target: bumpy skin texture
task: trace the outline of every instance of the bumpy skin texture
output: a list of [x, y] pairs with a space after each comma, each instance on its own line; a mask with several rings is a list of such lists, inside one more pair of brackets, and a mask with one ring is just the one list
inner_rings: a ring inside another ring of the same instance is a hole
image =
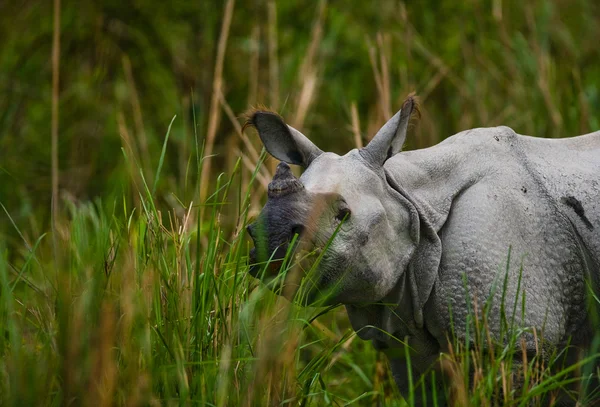
[[[399, 153], [410, 113], [393, 117], [365, 149], [352, 151], [341, 157], [332, 153], [322, 153], [304, 137], [296, 138], [297, 131], [275, 133], [258, 129], [266, 148], [279, 159], [294, 163], [293, 157], [311, 157], [295, 162], [308, 167], [299, 180], [305, 189], [298, 193], [270, 199], [261, 214], [267, 232], [268, 248], [285, 247], [292, 223], [302, 222], [309, 231], [311, 245], [323, 246], [340, 222], [332, 220], [341, 202], [351, 210], [352, 216], [341, 228], [320, 265], [316, 290], [333, 285], [337, 287], [333, 300], [345, 304], [352, 325], [359, 336], [388, 351], [394, 376], [402, 393], [408, 386], [402, 341], [410, 345], [412, 371], [417, 374], [426, 372], [446, 348], [450, 328], [461, 339], [465, 334], [469, 308], [481, 310], [486, 302], [492, 301], [488, 324], [491, 335], [499, 339], [503, 280], [507, 278], [504, 300], [510, 320], [513, 305], [525, 296], [526, 306], [524, 318], [518, 305], [515, 321], [518, 326], [532, 328], [545, 339], [545, 346], [562, 348], [570, 338], [571, 344], [586, 347], [593, 333], [587, 305], [588, 283], [596, 292], [600, 291], [600, 132], [568, 139], [550, 140], [518, 135], [508, 127], [474, 129], [457, 134], [432, 148]], [[527, 349], [533, 353], [536, 348], [533, 335], [524, 335]], [[288, 146], [279, 155], [281, 145]]]
[[[472, 130], [460, 133], [432, 148], [399, 154], [387, 161], [385, 167], [401, 189], [431, 222], [441, 240], [443, 249], [439, 269], [427, 271], [436, 275], [433, 291], [425, 305], [424, 326], [420, 329], [397, 322], [396, 337], [408, 336], [420, 351], [413, 367], [418, 372], [427, 369], [436, 352], [444, 350], [452, 314], [454, 330], [459, 336], [465, 332], [468, 310], [466, 303], [478, 302], [480, 311], [497, 284], [488, 323], [492, 336], [500, 333], [500, 308], [504, 275], [511, 249], [505, 304], [515, 304], [520, 269], [522, 277], [517, 310], [517, 322], [520, 326], [535, 327], [549, 343], [560, 347], [573, 335], [573, 344], [584, 346], [591, 337], [591, 329], [586, 306], [586, 278], [598, 291], [600, 276], [600, 132], [569, 139], [549, 140], [517, 135], [507, 126]], [[393, 369], [401, 387], [405, 365], [399, 361], [392, 361]], [[526, 300], [525, 320], [520, 321], [520, 301], [524, 292]], [[535, 350], [535, 344], [532, 337], [526, 337], [528, 350]], [[405, 313], [399, 308], [395, 311], [400, 315]]]

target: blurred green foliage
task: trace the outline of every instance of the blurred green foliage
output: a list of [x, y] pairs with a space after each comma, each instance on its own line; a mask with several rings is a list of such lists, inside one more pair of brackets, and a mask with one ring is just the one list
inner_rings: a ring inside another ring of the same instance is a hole
[[[222, 102], [211, 113], [216, 63], [226, 0], [174, 1], [64, 1], [61, 8], [59, 136], [60, 211], [56, 229], [51, 229], [51, 142], [53, 2], [1, 0], [0, 15], [0, 399], [23, 405], [46, 404], [175, 404], [195, 401], [204, 405], [265, 405], [284, 400], [303, 405], [348, 404], [402, 405], [381, 354], [355, 337], [341, 313], [331, 312], [316, 319], [321, 310], [297, 309], [267, 292], [246, 273], [248, 241], [241, 232], [253, 210], [259, 208], [271, 162], [253, 173], [258, 160], [236, 133], [244, 111], [255, 105], [269, 105], [324, 149], [342, 153], [368, 139], [411, 91], [416, 91], [422, 102], [422, 120], [407, 142], [407, 149], [428, 147], [465, 128], [505, 124], [520, 133], [543, 137], [568, 137], [600, 129], [600, 2], [579, 0], [397, 1], [327, 1], [239, 0], [235, 3], [222, 71]], [[212, 173], [204, 187], [196, 160], [203, 150], [210, 120], [217, 122]], [[482, 382], [483, 397], [500, 397], [493, 368]], [[260, 149], [256, 135], [248, 131], [249, 143]], [[201, 187], [216, 193], [199, 200]], [[532, 396], [518, 394], [514, 406]], [[176, 114], [164, 151], [165, 134]]]
[[[395, 0], [366, 3], [362, 1], [328, 2], [313, 62], [318, 82], [302, 129], [323, 148], [343, 153], [353, 145], [349, 126], [351, 103], [357, 103], [363, 136], [367, 136], [383, 121], [378, 106], [381, 100], [369, 58], [369, 46], [385, 57], [389, 80], [384, 84], [391, 97], [389, 109], [396, 110], [406, 94], [413, 90], [422, 96], [424, 116], [417, 136], [409, 140], [409, 148], [429, 146], [465, 128], [506, 124], [521, 133], [544, 137], [572, 136], [600, 128], [600, 72], [598, 40], [600, 36], [600, 5], [594, 1], [431, 1], [403, 3]], [[118, 115], [134, 137], [146, 136], [148, 154], [139, 158], [150, 168], [156, 168], [165, 131], [173, 115], [177, 115], [170, 140], [160, 190], [165, 195], [183, 183], [188, 160], [194, 148], [192, 108], [196, 113], [198, 138], [204, 138], [212, 88], [214, 63], [225, 2], [215, 0], [159, 2], [147, 0], [128, 1], [63, 2], [61, 26], [59, 158], [61, 196], [79, 200], [114, 197], [128, 188], [128, 177], [122, 153]], [[52, 2], [5, 0], [0, 5], [0, 199], [19, 224], [28, 224], [39, 233], [47, 228], [51, 196], [50, 167]], [[253, 104], [273, 105], [270, 99], [268, 0], [237, 1], [225, 54], [223, 94], [237, 115]], [[273, 106], [289, 119], [302, 84], [303, 63], [319, 13], [319, 2], [276, 2], [276, 24], [279, 106]], [[221, 120], [216, 139], [217, 168], [225, 169], [227, 155], [235, 155], [227, 141], [233, 127], [226, 118]], [[1, 222], [0, 233], [8, 234], [7, 222]], [[258, 57], [257, 71], [253, 73], [251, 59]], [[136, 122], [135, 111], [138, 102], [141, 121]]]

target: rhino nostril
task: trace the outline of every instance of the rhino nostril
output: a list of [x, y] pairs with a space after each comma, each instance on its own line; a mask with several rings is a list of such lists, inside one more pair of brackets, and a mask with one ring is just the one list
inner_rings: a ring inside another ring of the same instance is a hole
[[291, 231], [292, 239], [296, 234], [300, 237], [305, 229], [303, 225], [297, 224], [292, 227]]

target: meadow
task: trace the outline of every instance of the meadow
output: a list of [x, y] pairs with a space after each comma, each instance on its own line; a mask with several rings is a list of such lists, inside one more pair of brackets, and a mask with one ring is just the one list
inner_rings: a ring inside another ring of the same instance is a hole
[[[461, 130], [506, 124], [519, 133], [543, 137], [569, 137], [600, 129], [600, 23], [600, 6], [593, 1], [495, 0], [480, 2], [425, 1], [417, 4], [392, 0], [366, 2], [208, 1], [193, 2], [111, 1], [79, 4], [9, 0], [0, 3], [0, 370], [0, 405], [196, 405], [219, 406], [294, 405], [302, 406], [343, 405], [411, 406], [417, 393], [432, 394], [414, 379], [413, 390], [403, 400], [392, 381], [385, 355], [355, 336], [341, 307], [300, 307], [273, 293], [248, 274], [249, 239], [244, 228], [260, 209], [277, 161], [266, 156], [253, 129], [244, 129], [243, 112], [252, 106], [270, 106], [324, 149], [340, 153], [364, 144], [398, 108], [406, 95], [415, 90], [421, 99], [422, 118], [408, 136], [407, 149], [428, 147]], [[518, 347], [494, 343], [485, 335], [486, 308], [473, 317], [474, 347], [466, 350], [458, 344], [444, 358], [445, 388], [458, 405], [536, 405], [547, 403], [572, 384], [571, 373], [588, 379], [598, 373], [590, 369], [600, 348], [600, 337], [593, 342], [596, 352], [576, 365], [554, 370], [536, 356], [517, 369], [524, 390], [513, 391], [510, 369]], [[598, 391], [590, 387], [584, 402], [598, 399]], [[561, 351], [549, 358], [556, 367], [562, 363]], [[517, 340], [506, 321], [508, 344]], [[496, 351], [483, 353], [483, 343]], [[506, 304], [516, 310], [527, 304]]]

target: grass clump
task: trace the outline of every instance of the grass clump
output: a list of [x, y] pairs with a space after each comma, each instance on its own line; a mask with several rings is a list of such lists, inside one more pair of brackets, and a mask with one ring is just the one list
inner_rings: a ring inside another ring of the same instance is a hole
[[[412, 386], [404, 400], [395, 387], [384, 355], [356, 337], [340, 307], [299, 307], [279, 296], [248, 275], [249, 240], [244, 233], [250, 206], [250, 186], [255, 182], [259, 166], [245, 185], [239, 160], [230, 175], [221, 174], [205, 205], [185, 204], [179, 213], [158, 211], [154, 195], [143, 181], [139, 207], [130, 208], [122, 201], [68, 204], [68, 217], [59, 220], [52, 235], [42, 235], [32, 246], [24, 239], [20, 252], [10, 254], [3, 248], [0, 264], [0, 321], [4, 331], [0, 339], [0, 398], [7, 404], [174, 405], [178, 404], [225, 405], [398, 405], [411, 405], [420, 398], [434, 402], [439, 393], [458, 405], [545, 405], [553, 402], [561, 391], [570, 396], [570, 387], [576, 380], [598, 378], [593, 362], [598, 362], [598, 353], [564, 367], [565, 349], [549, 353], [529, 354], [519, 347], [521, 335], [538, 333], [516, 329], [515, 315], [525, 311], [525, 302], [502, 305], [503, 338], [491, 339], [487, 325], [492, 303], [486, 303], [480, 311], [474, 302], [466, 341], [455, 340], [440, 360], [441, 372], [427, 372], [431, 385], [425, 385], [422, 377], [411, 377]], [[236, 214], [235, 226], [229, 228], [222, 222], [224, 214]], [[295, 264], [291, 249], [283, 267], [293, 273]], [[585, 400], [597, 400], [598, 390], [590, 387]]]
[[[202, 207], [190, 203], [178, 214], [159, 211], [150, 189], [144, 186], [139, 196], [141, 210], [129, 207], [121, 201], [70, 204], [68, 217], [57, 222], [55, 233], [30, 246], [23, 241], [22, 251], [9, 256], [5, 249], [0, 263], [2, 340], [0, 369], [1, 399], [8, 404], [51, 404], [134, 405], [191, 403], [205, 405], [343, 404], [382, 396], [373, 387], [377, 354], [355, 339], [346, 322], [333, 308], [327, 310], [298, 307], [277, 296], [248, 275], [247, 255], [250, 242], [244, 233], [250, 198], [247, 185], [242, 185], [239, 161], [231, 174], [218, 176], [216, 188]], [[233, 229], [222, 224], [224, 214], [238, 213]], [[360, 361], [354, 360], [353, 347], [361, 350]], [[345, 378], [340, 372], [356, 372]]]

